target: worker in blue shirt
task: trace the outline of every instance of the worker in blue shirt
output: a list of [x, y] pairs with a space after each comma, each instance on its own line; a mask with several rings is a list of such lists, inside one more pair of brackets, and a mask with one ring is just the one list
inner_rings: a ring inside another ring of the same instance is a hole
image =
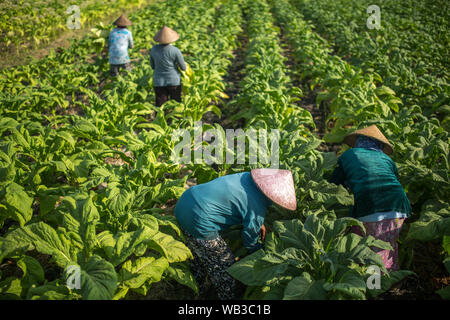
[[130, 25], [131, 27], [132, 23], [126, 16], [122, 15], [113, 23], [118, 27], [111, 31], [108, 39], [109, 53], [110, 74], [114, 77], [119, 75], [119, 71], [122, 67], [127, 71], [131, 70], [130, 58], [128, 54], [128, 49], [134, 47], [132, 32], [126, 28]]
[[235, 282], [233, 278], [225, 271], [234, 263], [234, 256], [224, 240], [220, 237], [219, 232], [225, 230], [233, 225], [243, 225], [242, 237], [244, 245], [249, 253], [253, 252], [261, 248], [262, 244], [258, 242], [260, 236], [264, 241], [266, 230], [263, 224], [267, 209], [271, 204], [275, 203], [289, 210], [296, 210], [296, 198], [292, 175], [289, 170], [267, 169], [255, 169], [250, 172], [232, 174], [215, 179], [209, 182], [192, 187], [185, 191], [179, 200], [175, 208], [175, 215], [186, 237], [188, 246], [194, 255], [194, 259], [191, 264], [191, 269], [199, 286], [201, 295], [204, 291], [205, 276], [208, 275], [218, 294], [219, 299], [233, 299]]

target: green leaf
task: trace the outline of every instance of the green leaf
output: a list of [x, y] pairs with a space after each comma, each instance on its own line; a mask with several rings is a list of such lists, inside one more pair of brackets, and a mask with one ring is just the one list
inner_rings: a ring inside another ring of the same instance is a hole
[[92, 255], [86, 265], [82, 266], [81, 271], [81, 294], [84, 300], [111, 300], [117, 287], [117, 275], [113, 265], [107, 261], [96, 255]]
[[384, 95], [388, 95], [395, 96], [395, 91], [388, 87], [383, 85], [375, 89], [375, 93], [379, 96]]
[[78, 251], [72, 246], [70, 241], [62, 234], [43, 222], [39, 222], [37, 223], [29, 224], [21, 228], [16, 229], [7, 234], [3, 241], [1, 249], [0, 261], [4, 258], [18, 251], [26, 250], [32, 250], [34, 249], [41, 253], [51, 255], [55, 261], [60, 267], [64, 267], [68, 264], [76, 260], [76, 254]]
[[450, 300], [450, 285], [447, 285], [446, 287], [436, 291], [441, 297], [441, 298], [446, 300]]
[[304, 272], [302, 276], [296, 277], [289, 282], [286, 287], [284, 293], [283, 300], [322, 300], [326, 298], [327, 294], [323, 287], [325, 281], [322, 279], [317, 281], [311, 278], [311, 277], [308, 273]]
[[127, 206], [131, 205], [133, 202], [134, 197], [134, 193], [127, 191], [125, 188], [121, 187], [117, 187], [109, 188], [108, 186], [108, 196], [107, 201], [108, 199], [107, 205], [112, 211], [116, 213], [123, 212]]
[[129, 260], [124, 263], [121, 270], [119, 274], [119, 278], [121, 282], [121, 286], [132, 288], [139, 288], [145, 283], [159, 282], [161, 279], [164, 272], [169, 266], [167, 259], [163, 257], [156, 259], [153, 257], [141, 257], [134, 261]]
[[35, 287], [30, 288], [27, 294], [27, 300], [66, 300], [71, 298], [70, 290], [67, 286], [58, 284], [57, 281], [52, 281], [54, 282], [47, 283], [41, 286]]
[[169, 263], [177, 262], [181, 262], [193, 258], [192, 254], [188, 247], [184, 243], [174, 239], [172, 236], [165, 234], [161, 232], [157, 232], [150, 240], [149, 247], [154, 249], [159, 252], [168, 259]]
[[11, 182], [6, 186], [5, 191], [5, 198], [4, 202], [6, 206], [7, 212], [6, 214], [15, 220], [19, 222], [20, 226], [24, 226], [31, 218], [33, 213], [32, 206], [33, 202], [33, 198], [29, 197], [25, 191], [23, 187], [13, 182]]
[[55, 204], [59, 201], [60, 197], [59, 195], [40, 195], [39, 197], [40, 215], [44, 215], [55, 209]]
[[98, 211], [92, 200], [92, 195], [81, 194], [73, 197], [68, 196], [63, 199], [58, 209], [63, 218], [63, 224], [69, 232], [72, 232], [78, 235], [81, 240], [84, 250], [88, 255], [97, 244], [96, 231], [96, 225], [100, 218]]
[[450, 236], [450, 211], [447, 204], [441, 201], [436, 201], [432, 202], [428, 202], [424, 207], [420, 215], [419, 220], [410, 224], [410, 228], [407, 237], [408, 240], [431, 241], [440, 239], [444, 236]]
[[147, 243], [157, 232], [157, 230], [144, 227], [135, 231], [129, 232], [120, 232], [115, 235], [107, 230], [97, 235], [97, 241], [111, 263], [116, 266], [126, 260], [127, 257], [133, 253], [139, 248]]
[[185, 263], [174, 263], [169, 266], [166, 271], [168, 277], [169, 277], [175, 280], [179, 283], [183, 285], [187, 286], [193, 290], [197, 295], [198, 293], [198, 287], [195, 279], [190, 271], [189, 266]]
[[22, 270], [24, 274], [22, 278], [22, 286], [27, 289], [34, 285], [44, 282], [44, 271], [42, 267], [39, 262], [35, 259], [29, 256], [25, 256], [20, 259], [17, 264]]
[[345, 294], [347, 299], [349, 297], [355, 299], [365, 299], [366, 284], [363, 278], [356, 272], [352, 270], [347, 270], [338, 281], [334, 283], [326, 283], [323, 288], [328, 291], [332, 291], [339, 292]]
[[261, 283], [269, 285], [270, 283], [277, 282], [279, 276], [284, 274], [288, 268], [289, 265], [285, 258], [279, 256], [279, 254], [272, 253], [268, 254], [255, 262], [253, 269], [253, 278], [257, 281]]
[[265, 252], [261, 249], [249, 255], [237, 262], [230, 266], [227, 270], [228, 273], [236, 279], [248, 286], [259, 286], [265, 283], [254, 278], [253, 272], [255, 264], [258, 260], [265, 256]]
[[21, 298], [22, 293], [23, 289], [21, 281], [21, 279], [12, 277], [8, 277], [3, 281], [0, 282], [0, 299], [5, 299], [9, 300], [14, 299], [16, 300]]

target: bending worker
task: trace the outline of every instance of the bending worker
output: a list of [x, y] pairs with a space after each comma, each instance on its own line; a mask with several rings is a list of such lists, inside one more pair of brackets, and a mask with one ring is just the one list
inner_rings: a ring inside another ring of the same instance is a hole
[[226, 271], [234, 262], [234, 256], [224, 240], [220, 237], [219, 232], [233, 225], [243, 225], [242, 237], [244, 245], [249, 253], [253, 252], [261, 248], [262, 244], [258, 242], [260, 234], [264, 241], [266, 230], [263, 224], [267, 209], [273, 202], [289, 210], [296, 210], [296, 198], [293, 180], [291, 172], [287, 170], [267, 169], [255, 169], [250, 172], [239, 173], [220, 177], [209, 182], [192, 187], [185, 191], [179, 200], [175, 208], [175, 215], [186, 237], [187, 245], [195, 256], [191, 264], [191, 269], [199, 286], [200, 295], [204, 293], [204, 285], [207, 273], [221, 300], [234, 299], [235, 281]]
[[[363, 222], [367, 235], [371, 235], [376, 238], [390, 243], [394, 250], [388, 250], [374, 249], [381, 257], [385, 266], [388, 271], [398, 270], [398, 246], [397, 241], [403, 222], [411, 213], [411, 206], [406, 194], [398, 179], [398, 171], [396, 165], [388, 155], [393, 154], [393, 147], [375, 124], [371, 126], [355, 131], [349, 134], [344, 138], [344, 142], [352, 148], [343, 153], [338, 160], [338, 164], [329, 181], [336, 184], [341, 184], [350, 188], [354, 195], [354, 205], [351, 209], [351, 216]], [[362, 228], [356, 227], [353, 232], [362, 235]]]
[[156, 97], [156, 106], [160, 106], [171, 98], [179, 102], [181, 102], [182, 87], [180, 73], [177, 68], [179, 68], [184, 71], [186, 70], [186, 64], [180, 50], [171, 44], [180, 38], [177, 32], [166, 26], [165, 26], [157, 32], [153, 39], [159, 43], [159, 44], [153, 46], [150, 53], [150, 58], [151, 66], [154, 70], [153, 84]]

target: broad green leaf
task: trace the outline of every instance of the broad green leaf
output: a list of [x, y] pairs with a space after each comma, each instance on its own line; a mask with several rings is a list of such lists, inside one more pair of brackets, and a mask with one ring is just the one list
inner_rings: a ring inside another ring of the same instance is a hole
[[48, 283], [41, 286], [35, 287], [30, 288], [27, 294], [27, 300], [67, 300], [72, 298], [70, 290], [67, 286], [58, 284], [55, 280], [52, 282]]
[[151, 283], [160, 281], [164, 272], [169, 266], [167, 259], [163, 257], [156, 259], [153, 257], [141, 257], [134, 261], [129, 260], [124, 263], [121, 270], [119, 274], [119, 281], [121, 282], [121, 286], [125, 286], [131, 288], [138, 288], [142, 286], [145, 282]]
[[4, 258], [18, 251], [34, 249], [41, 253], [51, 255], [56, 263], [61, 267], [64, 267], [73, 261], [76, 261], [76, 253], [79, 251], [73, 247], [68, 239], [62, 234], [43, 222], [39, 222], [37, 223], [29, 224], [21, 228], [16, 229], [7, 234], [3, 241], [1, 249], [0, 261]]
[[262, 285], [265, 283], [254, 278], [253, 272], [255, 264], [258, 260], [265, 256], [265, 252], [261, 249], [245, 257], [241, 260], [235, 263], [228, 268], [227, 272], [236, 279], [248, 286], [255, 286]]
[[283, 300], [322, 300], [326, 298], [326, 292], [323, 287], [325, 281], [321, 279], [317, 281], [311, 278], [308, 273], [303, 273], [302, 275], [291, 280], [287, 285], [284, 292]]
[[271, 253], [273, 254], [268, 254], [255, 262], [253, 269], [253, 278], [257, 281], [268, 285], [271, 283], [277, 282], [279, 277], [284, 275], [289, 266], [287, 259], [283, 258], [280, 254]]
[[31, 219], [33, 212], [32, 208], [33, 200], [25, 191], [23, 187], [13, 182], [11, 182], [6, 186], [5, 191], [5, 197], [4, 201], [7, 210], [6, 214], [15, 220], [19, 222], [20, 226], [23, 226]]
[[149, 243], [149, 247], [159, 252], [164, 256], [165, 256], [170, 263], [177, 262], [181, 262], [193, 258], [192, 254], [188, 247], [183, 243], [175, 239], [171, 236], [158, 231], [151, 239]]
[[[142, 228], [144, 229], [139, 229], [133, 232], [120, 233], [114, 236], [115, 243], [113, 250], [108, 249], [111, 253], [110, 262], [115, 266], [116, 266], [126, 260], [135, 250], [139, 245], [152, 239], [158, 235], [157, 231], [147, 228]], [[105, 237], [108, 243], [111, 243], [111, 238]], [[167, 249], [168, 250], [172, 249], [169, 246]]]
[[81, 294], [84, 300], [111, 300], [117, 287], [117, 275], [113, 265], [97, 255], [92, 255], [86, 265], [81, 267]]
[[450, 285], [447, 285], [446, 287], [436, 291], [441, 297], [442, 299], [446, 300], [450, 300]]
[[0, 282], [0, 298], [1, 300], [5, 299], [10, 300], [14, 299], [15, 300], [21, 299], [21, 296], [24, 289], [21, 282], [21, 279], [12, 277], [9, 277], [4, 280]]
[[355, 299], [365, 299], [366, 284], [363, 278], [356, 272], [352, 270], [348, 270], [350, 271], [345, 272], [341, 278], [337, 282], [324, 284], [324, 289], [328, 291], [336, 291], [344, 294], [348, 297]]
[[34, 285], [44, 282], [44, 271], [42, 267], [39, 262], [35, 259], [29, 256], [24, 255], [17, 263], [18, 267], [22, 269], [23, 273], [22, 282], [22, 287], [29, 288]]
[[112, 188], [108, 188], [107, 192], [107, 194], [108, 192], [107, 205], [114, 213], [118, 213], [124, 211], [127, 206], [129, 207], [132, 203], [134, 198], [134, 193], [127, 191], [125, 188], [121, 187], [114, 187]]
[[146, 227], [152, 230], [156, 230], [157, 232], [159, 225], [159, 220], [152, 215], [148, 214], [136, 214], [130, 219], [130, 223], [138, 228], [142, 228]]
[[198, 287], [196, 281], [191, 272], [187, 264], [185, 263], [174, 263], [169, 266], [166, 271], [168, 277], [169, 277], [175, 280], [179, 283], [186, 286], [190, 287], [197, 295], [198, 293]]
[[81, 194], [73, 197], [68, 196], [63, 199], [58, 210], [61, 214], [63, 218], [63, 224], [67, 230], [78, 235], [82, 242], [82, 245], [86, 253], [90, 253], [96, 244], [97, 243], [96, 234], [96, 225], [100, 217], [97, 209], [92, 200], [92, 195], [90, 196]]

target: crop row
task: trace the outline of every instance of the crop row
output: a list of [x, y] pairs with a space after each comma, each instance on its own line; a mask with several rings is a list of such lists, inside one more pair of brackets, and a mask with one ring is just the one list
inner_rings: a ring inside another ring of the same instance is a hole
[[263, 0], [244, 2], [244, 11], [247, 15], [249, 40], [245, 61], [245, 76], [241, 84], [241, 91], [236, 98], [236, 104], [244, 108], [237, 117], [246, 117], [248, 126], [280, 129], [280, 167], [289, 169], [293, 172], [299, 206], [299, 210], [290, 216], [272, 209], [266, 220], [272, 230], [265, 242], [265, 248], [246, 257], [229, 268], [229, 272], [237, 279], [248, 286], [245, 297], [252, 299], [340, 299], [345, 298], [362, 299], [366, 298], [365, 281], [365, 268], [369, 265], [382, 265], [381, 260], [368, 246], [385, 247], [384, 243], [375, 241], [370, 237], [364, 238], [344, 232], [348, 226], [359, 224], [356, 220], [349, 218], [336, 218], [336, 211], [353, 202], [345, 189], [334, 186], [323, 180], [322, 174], [336, 163], [335, 155], [320, 152], [316, 150], [321, 141], [311, 134], [307, 128], [313, 126], [312, 119], [308, 111], [293, 103], [299, 92], [288, 88], [292, 85], [287, 75], [284, 56], [280, 44], [280, 30], [276, 27], [267, 2]]
[[[327, 42], [315, 33], [310, 25], [297, 10], [285, 1], [280, 1], [275, 4], [275, 12], [294, 50], [294, 54], [304, 81], [307, 81], [319, 90], [316, 108], [321, 104], [330, 109], [332, 118], [338, 118], [332, 131], [339, 130], [344, 134], [350, 129], [338, 121], [351, 109], [356, 110], [351, 124], [357, 127], [362, 127], [374, 123], [381, 126], [397, 150], [393, 156], [399, 168], [399, 177], [413, 206], [414, 218], [417, 222], [412, 223], [403, 244], [407, 259], [411, 259], [415, 240], [428, 241], [443, 241], [444, 248], [449, 233], [446, 215], [449, 211], [446, 201], [448, 197], [448, 143], [449, 139], [448, 134], [439, 124], [437, 119], [423, 117], [420, 108], [409, 108], [400, 104], [386, 114], [372, 109], [368, 103], [361, 103], [361, 97], [374, 96], [379, 95], [378, 102], [388, 104], [395, 96], [394, 91], [382, 85], [383, 80], [379, 75], [374, 82], [374, 71], [364, 71], [331, 54]], [[357, 106], [368, 106], [357, 110]], [[379, 83], [377, 88], [373, 83]]]
[[[75, 22], [79, 21], [81, 27], [96, 21], [104, 17], [106, 11], [111, 13], [130, 8], [143, 6], [147, 1], [143, 0], [138, 0], [126, 1], [122, 0], [102, 1], [92, 0], [88, 1], [80, 0], [68, 3], [64, 1], [28, 1], [20, 3], [9, 1], [3, 2], [0, 6], [2, 13], [0, 21], [0, 52], [4, 52], [10, 49], [14, 49], [17, 53], [21, 50], [33, 46], [51, 42], [57, 35], [64, 31], [69, 31], [68, 25], [68, 21], [76, 27]], [[79, 10], [79, 17], [76, 11], [65, 12], [73, 5], [78, 6]]]
[[[166, 1], [142, 10], [131, 18], [135, 21], [136, 33], [158, 29], [162, 21], [173, 26], [182, 35], [179, 44], [187, 54], [187, 61], [196, 68], [193, 77], [184, 79], [191, 84], [186, 93], [184, 104], [168, 104], [158, 110], [151, 104], [151, 72], [147, 58], [139, 62], [131, 74], [120, 78], [98, 94], [96, 90], [77, 86], [71, 90], [84, 92], [87, 103], [78, 102], [84, 115], [55, 115], [41, 116], [35, 112], [43, 107], [37, 104], [26, 110], [10, 109], [8, 117], [2, 117], [1, 187], [2, 201], [0, 205], [3, 230], [0, 239], [0, 256], [24, 271], [22, 276], [12, 276], [8, 271], [2, 276], [1, 287], [2, 295], [11, 297], [59, 299], [124, 298], [132, 291], [146, 295], [152, 283], [165, 278], [175, 280], [196, 290], [196, 285], [184, 261], [192, 255], [182, 241], [183, 237], [174, 220], [161, 206], [180, 196], [190, 175], [181, 176], [181, 165], [168, 161], [174, 142], [170, 139], [173, 130], [190, 123], [184, 119], [195, 118], [189, 103], [199, 103], [203, 108], [198, 112], [205, 113], [210, 107], [207, 102], [219, 99], [223, 85], [221, 81], [222, 69], [226, 67], [239, 30], [239, 7], [230, 3], [223, 4], [219, 10], [217, 1]], [[64, 284], [69, 275], [69, 265], [79, 266], [81, 271], [81, 290], [70, 290]], [[196, 53], [214, 51], [220, 59], [213, 62], [207, 54]], [[148, 42], [136, 41], [137, 50], [148, 47]], [[167, 12], [159, 19], [148, 20], [156, 12]], [[195, 23], [189, 23], [183, 18], [187, 11]], [[74, 58], [66, 55], [66, 66], [79, 66], [69, 62]], [[55, 57], [39, 62], [41, 66], [50, 61], [62, 57]], [[96, 63], [103, 65], [105, 58], [99, 56]], [[155, 118], [150, 122], [146, 118], [156, 111]], [[37, 83], [34, 89], [37, 93], [42, 84]], [[64, 84], [58, 88], [65, 95]], [[24, 119], [24, 113], [31, 117], [30, 121]], [[40, 72], [39, 67], [34, 66], [34, 72]], [[55, 271], [48, 274], [48, 267]]]
[[[392, 88], [407, 106], [418, 105], [427, 116], [436, 112], [440, 114], [440, 119], [448, 131], [449, 107], [448, 61], [449, 49], [448, 20], [446, 16], [449, 4], [445, 1], [426, 1], [419, 3], [412, 1], [389, 2], [381, 1], [335, 1], [331, 3], [324, 1], [294, 0], [293, 1], [308, 19], [312, 19], [316, 24], [318, 31], [332, 41], [337, 49], [338, 54], [345, 57], [353, 64], [362, 68], [367, 71], [373, 70], [381, 75], [386, 85]], [[366, 26], [366, 21], [369, 17], [365, 10], [371, 5], [378, 5], [381, 11], [381, 28], [369, 30]]]

